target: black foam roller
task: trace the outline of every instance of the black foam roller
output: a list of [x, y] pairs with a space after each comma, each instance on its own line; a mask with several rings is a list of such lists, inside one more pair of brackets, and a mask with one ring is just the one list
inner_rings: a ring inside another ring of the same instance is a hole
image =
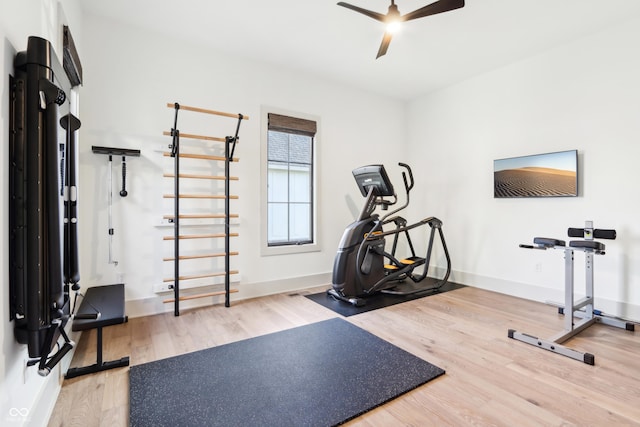
[[616, 230], [610, 229], [595, 229], [594, 232], [594, 237], [597, 238], [614, 240], [617, 236]]
[[584, 228], [569, 228], [568, 231], [568, 236], [571, 237], [580, 237], [580, 238], [584, 237]]
[[[616, 239], [617, 235], [616, 230], [610, 229], [593, 229], [593, 237], [603, 239], [609, 239], [611, 240]], [[584, 238], [584, 228], [568, 228], [568, 237], [575, 237]]]

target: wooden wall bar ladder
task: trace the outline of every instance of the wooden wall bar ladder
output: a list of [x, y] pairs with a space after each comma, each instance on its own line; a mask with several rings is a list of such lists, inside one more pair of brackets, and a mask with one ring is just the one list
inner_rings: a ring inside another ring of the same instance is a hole
[[[174, 199], [174, 214], [163, 217], [173, 222], [174, 236], [165, 236], [163, 240], [173, 240], [173, 257], [164, 257], [163, 261], [172, 261], [174, 265], [173, 278], [164, 279], [164, 282], [173, 282], [174, 297], [163, 302], [174, 302], [174, 316], [180, 316], [180, 301], [225, 294], [225, 307], [230, 307], [230, 293], [238, 291], [230, 288], [230, 276], [239, 272], [230, 268], [230, 257], [239, 253], [230, 249], [230, 237], [238, 236], [238, 233], [230, 233], [230, 218], [238, 218], [238, 214], [230, 214], [230, 201], [239, 197], [230, 193], [230, 182], [239, 178], [230, 176], [230, 163], [239, 161], [233, 155], [239, 139], [239, 131], [242, 120], [249, 119], [247, 115], [229, 113], [181, 105], [177, 103], [167, 103], [167, 107], [175, 109], [174, 124], [170, 132], [164, 131], [163, 135], [172, 136], [171, 151], [162, 154], [174, 159], [174, 173], [165, 173], [163, 177], [174, 178], [174, 194], [165, 194], [163, 198]], [[223, 138], [201, 135], [182, 133], [178, 130], [178, 114], [179, 110], [189, 111], [238, 119], [234, 136], [227, 136]], [[204, 274], [180, 275], [180, 260], [189, 260], [220, 257], [224, 255], [224, 273], [219, 272]], [[180, 281], [222, 276], [224, 275], [224, 292], [208, 292], [200, 294], [180, 296]], [[224, 180], [225, 184], [224, 196], [220, 195], [200, 194], [184, 194], [180, 192], [180, 178], [210, 180]], [[225, 143], [225, 150], [224, 157], [180, 152], [180, 137], [206, 141], [216, 141]], [[180, 241], [186, 239], [216, 239], [224, 238], [224, 252], [187, 255], [180, 255]], [[224, 218], [224, 233], [186, 234], [180, 234], [180, 219], [214, 219]], [[215, 176], [199, 174], [185, 174], [180, 171], [180, 158], [224, 162], [224, 176]], [[216, 213], [203, 213], [186, 214], [180, 212], [180, 199], [224, 199], [225, 205], [224, 215]]]

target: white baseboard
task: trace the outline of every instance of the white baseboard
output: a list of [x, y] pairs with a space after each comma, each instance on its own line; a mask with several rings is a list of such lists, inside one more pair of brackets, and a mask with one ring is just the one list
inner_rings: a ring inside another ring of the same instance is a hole
[[[452, 271], [449, 281], [488, 290], [513, 296], [530, 300], [558, 305], [564, 305], [564, 289], [555, 289], [523, 283], [458, 271]], [[595, 294], [595, 308], [610, 316], [615, 316], [636, 323], [640, 323], [640, 306], [623, 302], [600, 298]], [[577, 289], [575, 299], [582, 297]], [[433, 274], [444, 273], [440, 269], [436, 269], [437, 273]]]
[[[454, 270], [452, 270], [449, 280], [453, 282], [475, 287], [539, 302], [562, 304], [564, 300], [564, 290], [549, 288]], [[287, 292], [291, 292], [316, 286], [325, 285], [329, 288], [331, 281], [331, 272], [272, 281], [242, 284], [233, 287], [238, 289], [237, 293], [231, 294], [231, 302], [235, 301]], [[136, 300], [127, 300], [126, 305], [126, 310], [129, 317], [140, 317], [173, 311], [173, 304], [162, 303], [164, 299], [174, 296], [170, 293], [160, 296]], [[596, 308], [609, 315], [620, 317], [640, 324], [640, 306], [623, 302], [600, 298], [596, 297]], [[207, 297], [207, 298], [184, 301], [180, 303], [181, 310], [224, 303], [223, 297]], [[436, 277], [442, 277], [445, 269], [437, 267], [432, 267], [429, 273]], [[208, 292], [207, 288], [202, 288], [202, 292]], [[576, 293], [576, 298], [581, 297]]]
[[[239, 292], [231, 294], [231, 302], [241, 300], [282, 293], [295, 291], [325, 284], [330, 288], [331, 276], [331, 272], [326, 272], [305, 276], [264, 282], [232, 284], [231, 288], [236, 288]], [[171, 292], [153, 297], [135, 300], [126, 300], [126, 312], [129, 317], [134, 318], [174, 311], [174, 303], [164, 303], [163, 301], [169, 298], [174, 298]], [[180, 302], [180, 310], [184, 309], [188, 309], [224, 303], [224, 296], [216, 296], [197, 299], [188, 300]], [[205, 287], [199, 289], [203, 294], [212, 290]]]

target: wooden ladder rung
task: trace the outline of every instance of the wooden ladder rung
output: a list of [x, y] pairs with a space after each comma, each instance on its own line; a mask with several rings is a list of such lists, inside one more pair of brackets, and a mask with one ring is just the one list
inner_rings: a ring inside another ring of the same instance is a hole
[[[225, 253], [208, 253], [210, 254], [188, 255], [182, 255], [177, 258], [180, 260], [196, 259], [207, 258], [220, 257], [225, 256]], [[163, 258], [163, 261], [175, 261], [176, 257], [166, 257], [168, 258]], [[229, 252], [230, 257], [231, 256], [235, 256], [239, 254], [239, 252], [235, 251], [233, 252]]]
[[[183, 105], [179, 104], [179, 109], [189, 111], [222, 116], [227, 117], [236, 118], [240, 118], [240, 115], [238, 114], [223, 112], [195, 107]], [[175, 108], [175, 103], [167, 103], [167, 108]], [[249, 116], [245, 115], [241, 115], [244, 120], [249, 120]]]
[[[180, 214], [177, 218], [184, 219], [223, 219], [227, 217], [223, 214]], [[175, 217], [175, 215], [163, 215], [163, 219], [173, 220]], [[240, 216], [237, 214], [230, 214], [229, 217], [232, 218], [237, 218]]]
[[[190, 280], [197, 279], [215, 277], [224, 276], [227, 274], [224, 272], [221, 272], [217, 273], [210, 273], [206, 274], [196, 275], [178, 276], [178, 280]], [[167, 279], [163, 279], [163, 282], [174, 282], [174, 278], [165, 278]], [[238, 274], [240, 273], [236, 270], [231, 270], [230, 269], [229, 274]]]
[[[177, 237], [181, 240], [184, 239], [194, 239], [217, 238], [222, 238], [226, 236], [226, 234], [224, 233], [217, 233], [216, 234], [212, 234], [190, 235], [180, 235]], [[165, 236], [164, 235], [163, 240], [175, 240], [175, 236]], [[231, 237], [236, 237], [240, 235], [237, 233], [229, 233], [230, 238]]]
[[[200, 154], [186, 153], [180, 153], [179, 156], [181, 158], [200, 159], [204, 160], [225, 161], [225, 156], [217, 156]], [[163, 152], [164, 157], [171, 157], [171, 152]], [[236, 158], [232, 158], [231, 162], [236, 162], [240, 159]]]
[[[215, 292], [210, 292], [206, 293], [198, 294], [183, 296], [179, 297], [179, 301], [195, 299], [200, 298], [202, 298], [214, 296], [225, 295], [226, 291], [213, 291]], [[169, 298], [171, 299], [166, 299], [162, 302], [164, 303], [170, 303], [175, 302], [175, 298]], [[236, 289], [229, 289], [229, 293], [236, 293], [239, 291]]]
[[[179, 198], [183, 199], [184, 198], [209, 199], [225, 199], [225, 195], [220, 195], [198, 194], [179, 194]], [[175, 198], [175, 194], [166, 194], [162, 196], [165, 198]], [[234, 200], [239, 198], [239, 196], [235, 195], [230, 195], [229, 198]]]
[[[210, 136], [201, 135], [184, 133], [180, 132], [180, 138], [184, 138], [202, 140], [211, 141], [222, 142], [226, 142], [225, 138]], [[163, 135], [168, 136], [173, 136], [171, 132], [169, 131], [165, 131], [164, 130]]]
[[[225, 180], [225, 176], [201, 175], [203, 174], [178, 174], [179, 178], [201, 179], [224, 180]], [[162, 176], [169, 178], [175, 178], [175, 174], [171, 173], [166, 173]], [[239, 180], [239, 178], [234, 176], [230, 176], [229, 179], [232, 180]]]

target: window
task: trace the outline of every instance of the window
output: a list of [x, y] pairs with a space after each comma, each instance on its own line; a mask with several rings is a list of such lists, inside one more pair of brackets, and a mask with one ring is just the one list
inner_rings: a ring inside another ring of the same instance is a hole
[[296, 244], [307, 244], [313, 242], [313, 142], [316, 131], [316, 123], [312, 121], [269, 113], [268, 117], [267, 154], [268, 167], [267, 200], [268, 246]]
[[263, 246], [267, 247], [267, 254], [279, 253], [306, 252], [310, 250], [317, 250], [314, 197], [315, 172], [315, 159], [314, 155], [318, 121], [297, 113], [274, 113], [272, 108], [267, 111], [263, 111], [263, 118], [266, 122], [263, 139], [263, 161], [266, 166], [263, 170], [263, 178], [266, 182], [266, 193], [263, 197], [263, 212], [266, 218]]

